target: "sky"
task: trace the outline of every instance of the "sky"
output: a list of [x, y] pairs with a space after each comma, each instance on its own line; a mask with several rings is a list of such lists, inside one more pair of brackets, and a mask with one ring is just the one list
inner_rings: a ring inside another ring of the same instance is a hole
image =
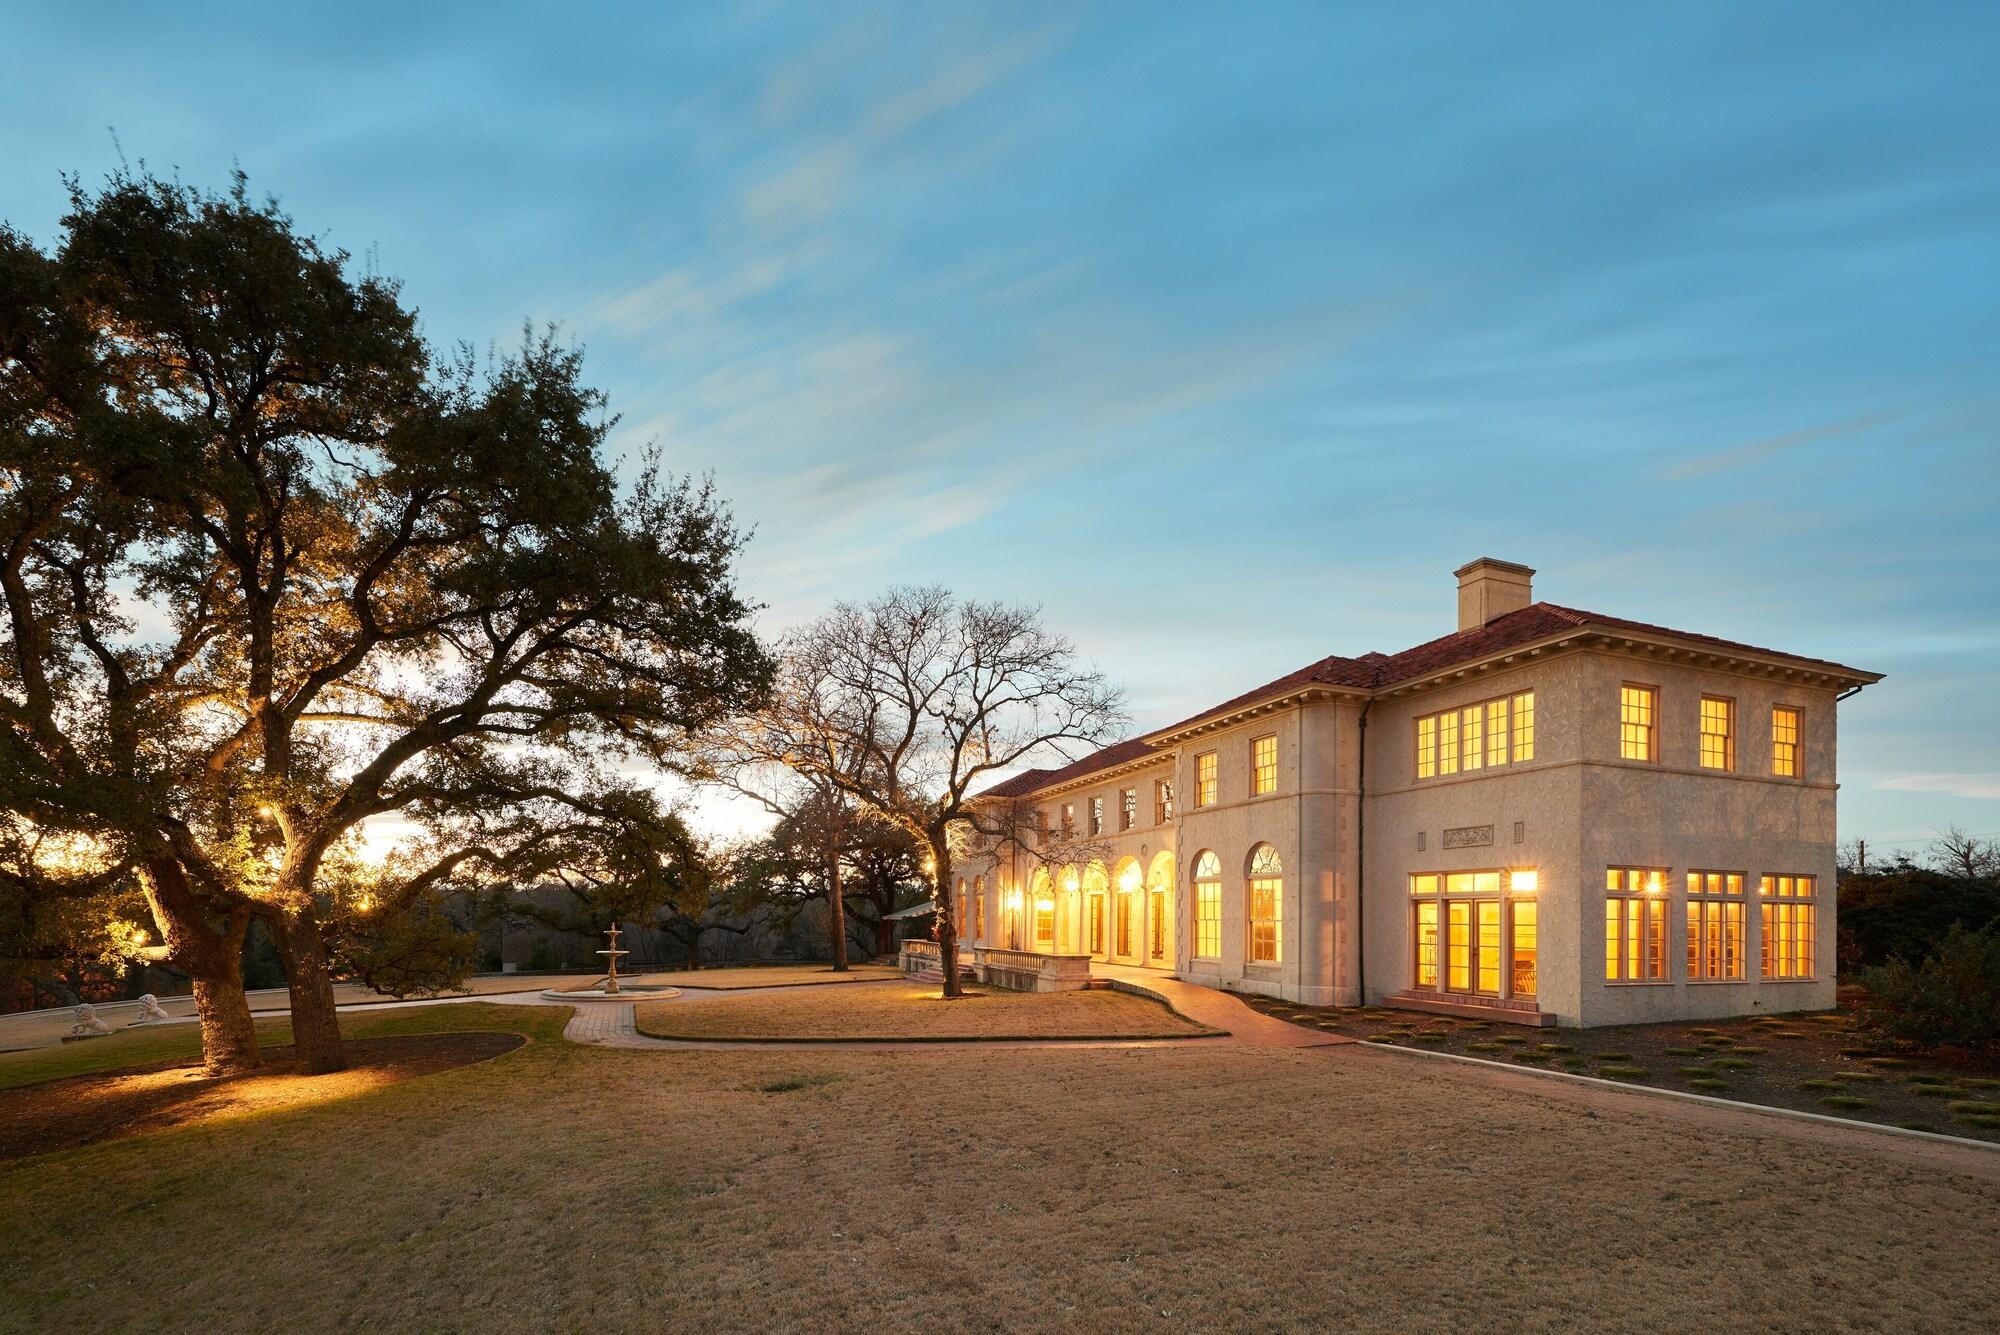
[[896, 583], [940, 581], [967, 595], [1033, 604], [1129, 693], [1136, 722], [1155, 727], [1330, 653], [1392, 652], [1455, 628], [1455, 567], [1480, 554], [1531, 564], [1547, 600], [1845, 662], [1889, 675], [1841, 708], [1841, 835], [1912, 852], [1941, 825], [2000, 834], [2000, 80], [2000, 6], [1965, 5], [873, 5], [0, 4], [0, 220], [53, 244], [68, 172], [95, 180], [124, 159], [219, 189], [238, 165], [308, 230], [401, 282], [435, 344], [508, 349], [528, 324], [557, 324], [621, 417], [612, 444], [626, 461], [655, 445], [673, 469], [710, 474], [754, 533], [741, 578], [771, 632]]

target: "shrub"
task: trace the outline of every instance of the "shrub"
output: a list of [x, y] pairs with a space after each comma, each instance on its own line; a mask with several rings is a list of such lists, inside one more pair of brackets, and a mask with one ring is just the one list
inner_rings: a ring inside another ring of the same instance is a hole
[[1727, 1090], [1729, 1086], [1727, 1081], [1711, 1077], [1690, 1079], [1687, 1083], [1692, 1088], [1708, 1091], [1716, 1091]]
[[1900, 956], [1864, 975], [1863, 982], [1873, 996], [1867, 1022], [1873, 1030], [1891, 1039], [1925, 1049], [1953, 1046], [1976, 1051], [2000, 1050], [2000, 930], [1990, 927], [1975, 932], [1954, 924], [1932, 954], [1915, 966]]
[[1805, 1080], [1800, 1083], [1800, 1089], [1807, 1091], [1839, 1091], [1845, 1087], [1838, 1081], [1818, 1078]]
[[1609, 1077], [1620, 1079], [1640, 1080], [1648, 1078], [1649, 1074], [1647, 1070], [1636, 1066], [1616, 1064], [1598, 1066], [1598, 1074]]
[[1823, 1106], [1841, 1110], [1861, 1110], [1873, 1107], [1872, 1100], [1853, 1095], [1829, 1095], [1819, 1100]]
[[1669, 1046], [1662, 1049], [1663, 1053], [1670, 1056], [1696, 1056], [1701, 1055], [1701, 1049], [1678, 1046]]

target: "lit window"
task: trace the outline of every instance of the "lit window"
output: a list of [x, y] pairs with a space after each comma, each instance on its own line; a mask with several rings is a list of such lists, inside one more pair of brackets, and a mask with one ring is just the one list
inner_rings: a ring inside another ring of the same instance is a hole
[[1127, 877], [1121, 876], [1113, 902], [1115, 951], [1118, 955], [1127, 956], [1133, 954], [1132, 939], [1132, 908], [1134, 900], [1134, 893], [1127, 883]]
[[1662, 982], [1667, 980], [1667, 872], [1660, 868], [1611, 867], [1607, 870], [1605, 921], [1605, 980], [1613, 982]]
[[1534, 759], [1534, 704], [1532, 691], [1520, 693], [1420, 717], [1415, 720], [1415, 776], [1422, 779], [1498, 767]]
[[983, 878], [975, 878], [973, 889], [974, 939], [983, 941], [986, 937], [985, 896]]
[[1532, 997], [1536, 991], [1537, 913], [1533, 894], [1538, 880], [1533, 869], [1414, 874], [1409, 878], [1412, 901], [1413, 975], [1416, 987], [1453, 992]]
[[1760, 878], [1761, 969], [1762, 978], [1778, 980], [1801, 980], [1815, 977], [1816, 878], [1811, 876], [1769, 875]]
[[1512, 696], [1512, 758], [1515, 763], [1534, 759], [1535, 741], [1535, 718], [1534, 697], [1532, 692], [1523, 692]]
[[1090, 954], [1102, 954], [1104, 947], [1104, 930], [1105, 896], [1100, 887], [1094, 886], [1085, 895], [1086, 933], [1087, 947]]
[[1276, 849], [1264, 843], [1254, 851], [1249, 872], [1249, 941], [1248, 962], [1254, 964], [1277, 964], [1281, 959], [1282, 868]]
[[1700, 701], [1700, 764], [1704, 769], [1733, 770], [1735, 766], [1734, 701], [1704, 695]]
[[1512, 921], [1512, 939], [1510, 957], [1510, 995], [1518, 997], [1534, 997], [1537, 993], [1537, 933], [1538, 904], [1533, 898], [1512, 900], [1509, 905]]
[[1036, 899], [1034, 906], [1034, 929], [1037, 948], [1046, 951], [1052, 951], [1054, 947], [1055, 919], [1055, 906], [1053, 897], [1045, 895]]
[[1061, 828], [1064, 839], [1073, 838], [1075, 831], [1075, 807], [1073, 803], [1063, 803], [1061, 809]]
[[1624, 685], [1620, 693], [1620, 754], [1623, 759], [1652, 762], [1657, 760], [1657, 731], [1656, 726], [1657, 688], [1645, 686]]
[[1100, 796], [1094, 796], [1089, 799], [1089, 832], [1092, 837], [1102, 835], [1104, 827], [1104, 799]]
[[1219, 959], [1221, 952], [1220, 938], [1221, 924], [1221, 863], [1213, 851], [1202, 851], [1195, 860], [1192, 876], [1195, 891], [1194, 956], [1207, 959]]
[[1800, 775], [1801, 713], [1798, 709], [1779, 706], [1772, 710], [1772, 744], [1771, 771], [1774, 776], [1795, 777]]
[[1196, 755], [1196, 782], [1195, 805], [1199, 808], [1214, 804], [1217, 798], [1217, 755], [1214, 751]]
[[1505, 698], [1487, 702], [1485, 723], [1486, 745], [1486, 764], [1490, 767], [1508, 764], [1508, 716], [1509, 704]]
[[968, 892], [966, 882], [961, 878], [956, 885], [956, 910], [953, 922], [954, 932], [959, 937], [964, 935], [968, 920]]
[[1136, 824], [1138, 793], [1137, 788], [1125, 788], [1120, 794], [1120, 829], [1126, 831], [1133, 829]]
[[1743, 872], [1697, 871], [1687, 873], [1686, 932], [1687, 976], [1691, 980], [1742, 980], [1745, 913]]
[[1155, 862], [1152, 876], [1147, 885], [1148, 956], [1155, 961], [1164, 961], [1171, 955], [1170, 935], [1171, 921], [1168, 906], [1172, 869], [1172, 860], [1163, 858]]
[[1164, 825], [1174, 820], [1174, 796], [1172, 780], [1161, 779], [1154, 782], [1155, 825]]
[[1253, 739], [1251, 746], [1252, 785], [1250, 790], [1253, 796], [1275, 792], [1277, 785], [1277, 740], [1274, 735]]

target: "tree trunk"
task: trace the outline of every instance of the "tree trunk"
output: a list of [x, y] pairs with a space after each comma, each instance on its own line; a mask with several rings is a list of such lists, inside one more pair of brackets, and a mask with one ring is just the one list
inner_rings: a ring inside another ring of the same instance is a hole
[[254, 1021], [243, 985], [239, 955], [233, 966], [213, 974], [192, 973], [193, 993], [201, 1030], [204, 1070], [210, 1076], [236, 1075], [260, 1068], [261, 1056]]
[[221, 916], [207, 911], [179, 863], [167, 855], [148, 860], [141, 868], [141, 883], [172, 962], [191, 977], [201, 1033], [204, 1072], [211, 1076], [238, 1075], [260, 1068], [261, 1052], [242, 979], [242, 950], [249, 917], [247, 909], [238, 907]]
[[315, 912], [308, 908], [299, 914], [280, 914], [276, 934], [287, 977], [295, 1055], [300, 1072], [306, 1074], [327, 1074], [345, 1069], [344, 1047], [338, 1026], [332, 978]]
[[877, 959], [894, 957], [897, 952], [895, 936], [895, 923], [887, 918], [887, 913], [892, 910], [881, 909], [878, 904], [878, 919], [873, 925], [876, 945], [875, 952]]
[[951, 870], [950, 851], [946, 840], [940, 837], [931, 840], [934, 874], [933, 895], [935, 930], [943, 973], [943, 996], [948, 999], [960, 997], [962, 993], [958, 967], [958, 937], [953, 905], [946, 887], [950, 884]]
[[700, 964], [698, 949], [700, 934], [699, 930], [695, 930], [687, 938], [687, 968], [691, 970], [698, 969]]
[[832, 971], [845, 972], [849, 969], [846, 922], [839, 841], [837, 837], [831, 841], [827, 870], [827, 888], [829, 908], [829, 928], [832, 952]]

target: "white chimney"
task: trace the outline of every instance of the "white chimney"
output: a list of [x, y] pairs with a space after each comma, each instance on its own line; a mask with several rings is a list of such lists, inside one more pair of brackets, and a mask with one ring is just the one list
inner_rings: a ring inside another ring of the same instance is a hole
[[1483, 556], [1454, 571], [1458, 579], [1458, 628], [1460, 632], [1477, 629], [1508, 613], [1523, 609], [1533, 603], [1532, 580], [1535, 570], [1522, 565]]

